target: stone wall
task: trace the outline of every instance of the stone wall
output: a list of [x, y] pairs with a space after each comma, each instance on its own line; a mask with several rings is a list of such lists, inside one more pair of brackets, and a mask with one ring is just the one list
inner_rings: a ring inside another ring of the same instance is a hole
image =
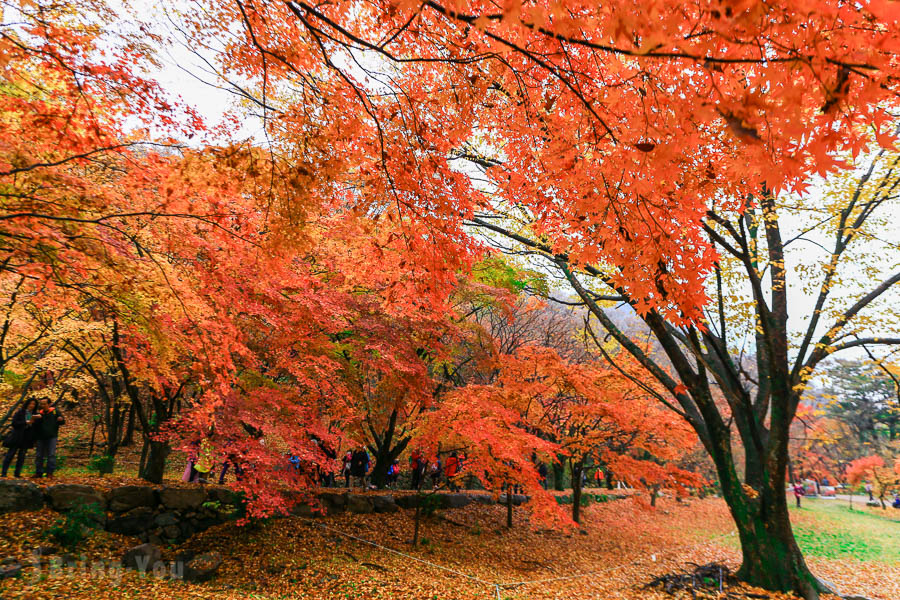
[[210, 486], [182, 487], [132, 485], [119, 487], [103, 492], [86, 485], [62, 483], [41, 488], [28, 481], [0, 481], [0, 513], [25, 510], [39, 510], [46, 507], [63, 513], [77, 506], [94, 504], [100, 507], [102, 514], [100, 525], [107, 531], [136, 537], [154, 543], [178, 543], [198, 532], [231, 519], [240, 510], [240, 498], [227, 488]]
[[[17, 511], [39, 510], [45, 507], [64, 512], [80, 505], [97, 504], [102, 510], [102, 527], [107, 531], [136, 537], [153, 544], [180, 543], [196, 533], [234, 518], [242, 512], [240, 497], [227, 488], [216, 486], [173, 487], [169, 486], [133, 485], [119, 487], [103, 492], [87, 485], [61, 483], [42, 488], [30, 481], [0, 481], [0, 514]], [[313, 504], [298, 502], [292, 510], [292, 515], [310, 518], [344, 512], [360, 514], [394, 512], [401, 509], [413, 509], [421, 498], [413, 494], [358, 494], [336, 489], [319, 493]], [[504, 494], [497, 499], [486, 493], [436, 493], [431, 500], [439, 509], [458, 509], [473, 503], [488, 504], [507, 502]], [[526, 496], [513, 495], [513, 503], [519, 505], [529, 500]]]

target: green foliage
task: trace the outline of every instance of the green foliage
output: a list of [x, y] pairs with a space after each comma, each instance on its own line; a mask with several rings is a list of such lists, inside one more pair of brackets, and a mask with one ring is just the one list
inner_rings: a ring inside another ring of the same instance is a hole
[[542, 295], [546, 295], [549, 290], [549, 286], [544, 275], [532, 270], [516, 268], [509, 264], [503, 256], [492, 256], [481, 261], [474, 267], [473, 272], [475, 279], [481, 283], [508, 290], [515, 293], [521, 292], [527, 289], [533, 290]]
[[46, 536], [54, 540], [65, 548], [73, 548], [91, 535], [105, 516], [104, 512], [98, 503], [80, 503], [68, 511], [50, 527], [44, 532]]
[[[612, 498], [605, 494], [598, 494], [586, 492], [582, 492], [580, 500], [580, 504], [582, 507], [586, 507], [593, 503], [603, 503], [611, 500]], [[561, 505], [571, 505], [573, 501], [573, 496], [568, 494], [555, 497], [557, 503]]]
[[421, 495], [419, 500], [421, 513], [427, 516], [433, 515], [441, 506], [442, 501], [440, 496], [433, 494], [426, 495]]
[[214, 511], [220, 516], [230, 518], [243, 518], [246, 514], [245, 507], [247, 506], [243, 502], [233, 506], [228, 504], [224, 504], [219, 501], [207, 501], [202, 504], [202, 508]]
[[101, 474], [110, 474], [113, 472], [115, 465], [115, 457], [107, 454], [92, 456], [87, 466], [89, 471]]

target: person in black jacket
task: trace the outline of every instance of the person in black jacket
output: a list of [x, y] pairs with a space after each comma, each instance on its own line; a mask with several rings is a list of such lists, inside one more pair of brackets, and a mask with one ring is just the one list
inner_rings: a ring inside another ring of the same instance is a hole
[[21, 474], [27, 450], [33, 446], [34, 440], [32, 426], [36, 420], [34, 415], [37, 411], [37, 403], [33, 400], [26, 400], [20, 408], [14, 415], [12, 421], [12, 429], [3, 441], [3, 445], [8, 448], [2, 464], [2, 477], [6, 477], [12, 460], [16, 456], [16, 463], [13, 475], [18, 478]]
[[358, 478], [360, 481], [360, 486], [365, 489], [366, 485], [366, 475], [368, 471], [370, 459], [368, 454], [364, 448], [361, 448], [353, 453], [351, 460], [351, 467], [350, 471], [352, 476]]
[[40, 409], [36, 416], [38, 420], [33, 424], [36, 450], [36, 469], [34, 477], [39, 478], [44, 476], [44, 467], [46, 461], [46, 477], [52, 477], [56, 464], [56, 450], [59, 427], [66, 421], [58, 410], [51, 406], [48, 399], [40, 399]]

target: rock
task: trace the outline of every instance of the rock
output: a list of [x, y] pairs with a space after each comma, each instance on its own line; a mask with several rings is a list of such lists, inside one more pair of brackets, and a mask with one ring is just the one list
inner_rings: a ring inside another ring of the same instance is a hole
[[875, 507], [877, 508], [881, 506], [880, 502], [876, 500], [870, 500], [866, 502], [866, 506], [869, 507]]
[[397, 512], [399, 508], [393, 496], [394, 495], [378, 495], [371, 498], [374, 510], [377, 513], [384, 513]]
[[47, 545], [34, 548], [34, 553], [40, 556], [47, 556], [54, 555], [58, 553], [58, 547], [51, 545]]
[[45, 494], [49, 497], [50, 504], [55, 510], [62, 511], [69, 510], [77, 506], [82, 505], [97, 504], [103, 510], [105, 510], [105, 501], [102, 495], [92, 487], [78, 484], [59, 484], [48, 487]]
[[40, 488], [31, 482], [23, 481], [0, 481], [0, 514], [16, 511], [29, 510], [40, 510], [44, 505], [44, 499], [42, 494]]
[[193, 535], [197, 530], [195, 526], [190, 522], [186, 521], [179, 522], [179, 527], [181, 534], [185, 539]]
[[18, 576], [22, 571], [23, 567], [19, 562], [12, 558], [12, 562], [9, 562], [0, 566], [0, 579], [4, 579], [11, 578]]
[[233, 505], [241, 504], [241, 495], [225, 487], [206, 487], [209, 501], [216, 501], [222, 504]]
[[419, 495], [404, 495], [396, 497], [395, 501], [398, 506], [405, 509], [413, 509], [419, 504], [420, 500]]
[[471, 499], [476, 503], [486, 505], [490, 505], [495, 504], [495, 500], [490, 494], [474, 494], [470, 495]]
[[163, 534], [165, 538], [172, 539], [177, 539], [181, 534], [181, 529], [176, 525], [168, 525], [163, 528]]
[[128, 485], [112, 489], [106, 495], [109, 508], [111, 512], [125, 512], [138, 507], [153, 507], [157, 505], [156, 492], [154, 488], [147, 486]]
[[328, 514], [333, 514], [343, 512], [347, 507], [347, 494], [331, 492], [320, 493], [318, 497], [323, 506], [326, 510]]
[[177, 524], [180, 520], [176, 514], [171, 512], [166, 512], [155, 516], [154, 521], [155, 525], [162, 527], [168, 525], [173, 525]]
[[347, 494], [347, 509], [351, 512], [357, 514], [366, 514], [374, 512], [374, 506], [373, 502], [369, 497], [353, 494]]
[[123, 565], [127, 568], [131, 568], [143, 572], [147, 572], [152, 571], [157, 562], [160, 562], [162, 557], [160, 549], [156, 546], [150, 543], [144, 543], [128, 550], [123, 557]]
[[827, 589], [823, 590], [827, 593], [830, 593], [836, 595], [841, 595], [837, 591], [837, 586], [829, 580], [820, 577], [818, 579], [820, 584], [822, 584]]
[[442, 508], [449, 508], [453, 509], [462, 508], [468, 505], [472, 502], [472, 498], [469, 495], [460, 493], [451, 493], [447, 494], [442, 494], [441, 503]]
[[213, 577], [223, 561], [222, 556], [217, 552], [210, 552], [212, 553], [202, 554], [192, 559], [185, 565], [184, 574], [184, 579], [189, 582], [204, 582], [209, 580]]
[[198, 509], [207, 498], [206, 490], [201, 487], [184, 488], [168, 487], [164, 487], [159, 494], [161, 503], [167, 508], [174, 510]]
[[305, 502], [301, 501], [293, 505], [290, 511], [291, 515], [307, 518], [311, 518], [317, 516], [321, 516], [321, 512], [314, 509], [314, 507]]
[[[529, 498], [528, 496], [517, 494], [513, 494], [512, 499], [513, 505], [517, 506], [528, 502]], [[506, 494], [501, 494], [498, 500], [498, 504], [507, 504], [507, 498]]]
[[113, 533], [128, 535], [139, 535], [144, 532], [153, 527], [153, 511], [150, 507], [141, 506], [133, 509], [123, 514], [110, 519], [107, 523], [106, 530]]
[[186, 549], [176, 554], [174, 561], [177, 565], [178, 562], [185, 564], [189, 562], [197, 555], [195, 551], [190, 549]]

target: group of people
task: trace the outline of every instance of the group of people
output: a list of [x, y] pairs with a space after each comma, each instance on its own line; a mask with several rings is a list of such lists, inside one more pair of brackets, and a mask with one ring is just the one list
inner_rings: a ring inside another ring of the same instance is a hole
[[[463, 470], [466, 456], [454, 451], [443, 462], [439, 454], [434, 461], [430, 463], [422, 452], [416, 449], [412, 451], [409, 459], [410, 473], [410, 489], [419, 490], [426, 483], [426, 479], [430, 477], [433, 488], [437, 488], [444, 480], [451, 490], [457, 491], [459, 476]], [[365, 448], [360, 448], [352, 451], [347, 451], [343, 458], [341, 472], [347, 488], [351, 487], [351, 480], [356, 479], [361, 487], [369, 487], [368, 478], [370, 474], [371, 460], [369, 455]], [[388, 467], [386, 474], [385, 482], [388, 487], [393, 487], [397, 485], [401, 472], [400, 461], [396, 458]]]
[[13, 414], [11, 429], [3, 439], [2, 444], [7, 449], [2, 466], [2, 477], [7, 477], [10, 465], [15, 459], [14, 477], [21, 477], [27, 453], [30, 448], [35, 448], [35, 478], [52, 477], [56, 467], [56, 456], [59, 428], [66, 422], [60, 411], [52, 405], [47, 398], [39, 400], [27, 399]]

